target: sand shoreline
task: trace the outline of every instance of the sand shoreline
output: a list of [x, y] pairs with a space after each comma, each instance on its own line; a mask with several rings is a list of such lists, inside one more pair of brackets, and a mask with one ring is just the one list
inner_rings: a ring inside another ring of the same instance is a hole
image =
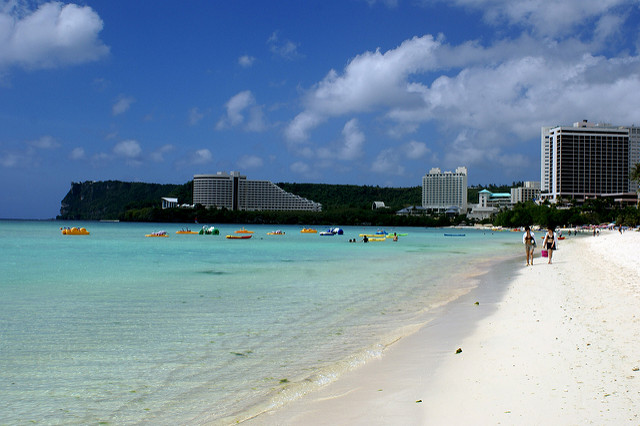
[[[525, 267], [524, 250], [516, 265], [502, 270], [514, 271], [506, 286], [493, 287], [485, 282], [477, 289], [448, 305], [437, 320], [389, 348], [382, 358], [346, 375], [339, 380], [280, 409], [265, 413], [245, 423], [263, 425], [396, 424], [411, 425], [434, 424], [638, 424], [640, 407], [640, 296], [640, 269], [636, 261], [640, 248], [640, 233], [621, 234], [610, 232], [597, 237], [581, 237], [565, 240], [549, 266], [537, 253], [534, 267]], [[487, 281], [503, 279], [496, 274]]]

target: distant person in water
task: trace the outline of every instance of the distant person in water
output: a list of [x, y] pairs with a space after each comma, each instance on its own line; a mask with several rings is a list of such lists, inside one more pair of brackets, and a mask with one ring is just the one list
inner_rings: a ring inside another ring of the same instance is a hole
[[526, 256], [527, 266], [533, 265], [534, 254], [534, 250], [536, 243], [534, 234], [531, 230], [529, 226], [525, 226], [525, 231], [523, 235], [523, 243], [525, 246], [525, 250]]
[[553, 228], [549, 227], [543, 241], [543, 247], [547, 250], [548, 256], [548, 263], [551, 264], [552, 262], [552, 257], [553, 251], [557, 249], [557, 238]]

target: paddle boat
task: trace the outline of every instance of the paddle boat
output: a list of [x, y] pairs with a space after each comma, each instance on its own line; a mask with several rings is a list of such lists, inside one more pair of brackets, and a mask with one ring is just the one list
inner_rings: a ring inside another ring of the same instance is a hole
[[238, 234], [252, 234], [255, 232], [253, 231], [246, 230], [244, 227], [239, 230], [236, 230], [235, 233]]
[[304, 228], [299, 232], [304, 233], [317, 233], [317, 231], [316, 229], [308, 228]]
[[166, 231], [162, 230], [163, 231], [156, 231], [149, 234], [146, 234], [145, 237], [169, 237], [168, 233]]
[[219, 229], [218, 229], [213, 226], [210, 227], [204, 226], [203, 227], [198, 233], [198, 234], [203, 235], [219, 235], [220, 232]]
[[176, 234], [198, 234], [198, 232], [194, 231], [192, 231], [187, 228], [188, 229], [183, 229], [176, 231]]
[[320, 232], [319, 235], [324, 236], [334, 236], [335, 234], [332, 229], [328, 229], [328, 230]]
[[252, 238], [252, 235], [250, 234], [246, 235], [226, 235], [226, 238], [229, 239], [248, 239]]
[[62, 235], [89, 235], [90, 233], [83, 227], [78, 228], [76, 227], [70, 227], [72, 228], [66, 227], [60, 227]]
[[285, 235], [285, 232], [280, 230], [274, 230], [276, 231], [267, 232], [267, 235]]

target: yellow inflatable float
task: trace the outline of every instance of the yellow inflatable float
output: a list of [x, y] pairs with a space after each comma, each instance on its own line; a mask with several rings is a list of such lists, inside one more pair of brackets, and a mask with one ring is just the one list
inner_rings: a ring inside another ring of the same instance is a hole
[[76, 227], [70, 227], [72, 228], [66, 227], [60, 227], [62, 235], [89, 235], [90, 233], [83, 227], [78, 228]]

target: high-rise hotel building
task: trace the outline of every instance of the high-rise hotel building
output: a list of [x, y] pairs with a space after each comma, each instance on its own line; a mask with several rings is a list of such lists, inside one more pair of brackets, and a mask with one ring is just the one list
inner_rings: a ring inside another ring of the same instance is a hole
[[444, 211], [452, 207], [458, 207], [461, 214], [466, 214], [467, 210], [467, 167], [458, 167], [455, 172], [448, 171], [443, 172], [438, 168], [432, 168], [422, 179], [422, 207], [431, 210], [440, 211]]
[[226, 208], [230, 210], [267, 210], [290, 211], [321, 211], [321, 204], [287, 192], [271, 182], [267, 181], [249, 180], [238, 172], [231, 172], [229, 174], [221, 172], [214, 174], [202, 174], [194, 175], [193, 186], [193, 202], [207, 207], [218, 208]]
[[622, 200], [635, 197], [637, 186], [629, 177], [631, 168], [640, 161], [640, 128], [589, 123], [585, 120], [570, 126], [542, 127], [541, 132], [541, 198], [556, 202], [560, 199], [575, 199], [579, 201], [596, 197], [611, 197]]

